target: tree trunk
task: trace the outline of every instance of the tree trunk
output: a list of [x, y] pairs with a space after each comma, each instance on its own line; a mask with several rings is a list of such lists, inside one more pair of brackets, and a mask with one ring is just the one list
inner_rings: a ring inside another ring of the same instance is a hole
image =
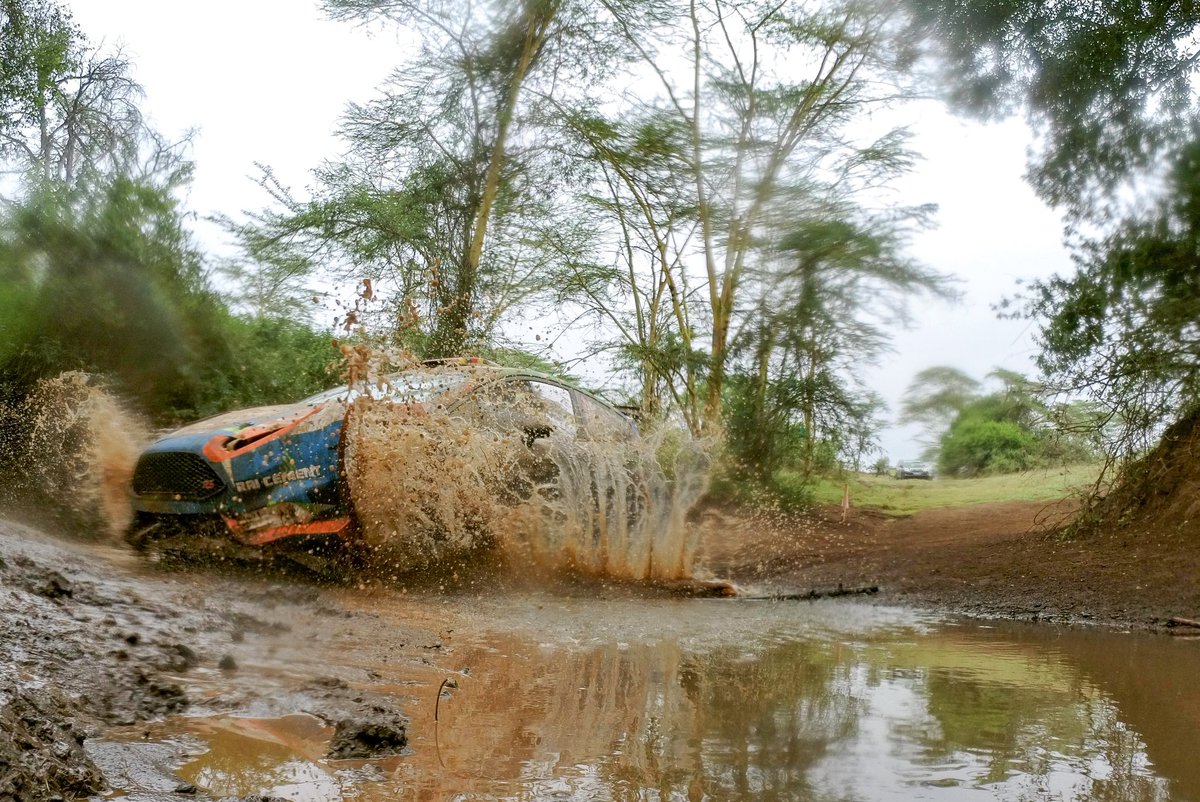
[[507, 142], [523, 84], [546, 39], [546, 35], [557, 11], [556, 3], [534, 1], [526, 4], [523, 16], [524, 36], [521, 49], [497, 121], [497, 130], [478, 207], [475, 213], [472, 235], [457, 276], [455, 296], [440, 314], [433, 347], [444, 355], [453, 355], [461, 352], [467, 343], [470, 320], [474, 314], [480, 267], [490, 219], [500, 187], [506, 156]]

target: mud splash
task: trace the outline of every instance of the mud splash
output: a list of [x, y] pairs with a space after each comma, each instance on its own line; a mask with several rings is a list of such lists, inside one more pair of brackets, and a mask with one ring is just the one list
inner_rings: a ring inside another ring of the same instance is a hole
[[466, 421], [437, 411], [431, 415], [418, 405], [394, 404], [363, 397], [352, 406], [345, 427], [345, 474], [357, 521], [376, 567], [400, 573], [434, 565], [492, 545], [506, 529], [520, 530], [527, 511], [521, 503], [507, 505], [504, 493], [507, 477], [522, 477], [517, 461], [519, 443], [506, 436], [473, 428]]
[[39, 381], [23, 400], [0, 408], [0, 462], [11, 477], [5, 501], [20, 504], [35, 500], [83, 522], [103, 521], [105, 534], [119, 537], [131, 520], [129, 490], [138, 453], [151, 438], [149, 427], [86, 373], [74, 371]]
[[708, 486], [709, 448], [671, 432], [642, 438], [616, 413], [583, 394], [551, 382], [488, 368], [449, 367], [431, 370], [416, 383], [461, 383], [461, 389], [438, 404], [414, 403], [402, 393], [373, 385], [352, 403], [344, 431], [346, 480], [355, 513], [376, 564], [395, 573], [427, 568], [491, 548], [522, 569], [567, 570], [630, 580], [692, 578], [697, 535], [686, 523], [686, 516]]
[[553, 444], [550, 454], [556, 468], [552, 491], [540, 497], [543, 525], [527, 541], [530, 551], [543, 563], [562, 565], [586, 573], [632, 579], [676, 580], [693, 578], [699, 530], [687, 524], [687, 516], [707, 489], [711, 462], [709, 445], [666, 429], [639, 440], [606, 443], [594, 440], [568, 440]]

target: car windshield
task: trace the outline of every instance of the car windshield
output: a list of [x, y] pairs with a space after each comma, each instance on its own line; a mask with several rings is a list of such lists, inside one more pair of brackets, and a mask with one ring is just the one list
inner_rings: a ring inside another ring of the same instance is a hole
[[381, 382], [352, 388], [342, 385], [306, 398], [302, 403], [310, 405], [318, 405], [335, 399], [351, 402], [365, 393], [377, 400], [388, 400], [402, 403], [421, 402], [460, 387], [467, 378], [466, 372], [451, 370], [432, 371], [409, 371], [385, 376]]

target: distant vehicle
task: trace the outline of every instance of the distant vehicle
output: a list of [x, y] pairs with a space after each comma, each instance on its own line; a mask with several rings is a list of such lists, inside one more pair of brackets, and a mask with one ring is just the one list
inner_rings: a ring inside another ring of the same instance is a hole
[[503, 367], [477, 359], [458, 358], [429, 361], [362, 388], [341, 386], [292, 404], [235, 411], [194, 423], [159, 439], [141, 453], [134, 472], [131, 499], [135, 518], [127, 539], [140, 549], [168, 539], [186, 548], [185, 541], [214, 540], [227, 544], [235, 555], [264, 549], [318, 553], [354, 551], [357, 527], [345, 480], [343, 431], [357, 399], [367, 394], [377, 402], [413, 410], [434, 430], [433, 411], [515, 437], [496, 439], [497, 447], [536, 452], [541, 445], [560, 437], [592, 441], [629, 441], [640, 437], [634, 421], [603, 400], [538, 373]]
[[923, 461], [917, 460], [906, 460], [898, 463], [895, 474], [896, 478], [901, 480], [906, 479], [933, 479], [933, 471], [929, 464]]

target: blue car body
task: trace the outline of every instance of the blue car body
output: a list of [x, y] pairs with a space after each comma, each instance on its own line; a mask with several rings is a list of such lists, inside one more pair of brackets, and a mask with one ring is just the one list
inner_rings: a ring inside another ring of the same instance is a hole
[[340, 447], [345, 404], [332, 398], [321, 402], [246, 410], [195, 424], [159, 440], [142, 452], [134, 472], [132, 502], [137, 526], [220, 519], [236, 542], [257, 547], [289, 536], [339, 534], [351, 523], [340, 489]]
[[290, 545], [333, 538], [345, 546], [357, 533], [343, 471], [343, 433], [357, 397], [363, 394], [420, 410], [433, 403], [451, 413], [476, 391], [512, 382], [552, 386], [573, 400], [566, 402], [580, 431], [605, 425], [599, 416], [631, 438], [638, 435], [634, 423], [605, 402], [546, 376], [501, 367], [473, 359], [434, 360], [412, 370], [391, 376], [380, 385], [353, 389], [339, 387], [294, 404], [235, 411], [194, 423], [163, 437], [142, 452], [135, 468], [131, 496], [134, 518], [129, 540], [140, 547], [159, 537], [213, 533], [246, 547], [259, 548], [282, 541]]

